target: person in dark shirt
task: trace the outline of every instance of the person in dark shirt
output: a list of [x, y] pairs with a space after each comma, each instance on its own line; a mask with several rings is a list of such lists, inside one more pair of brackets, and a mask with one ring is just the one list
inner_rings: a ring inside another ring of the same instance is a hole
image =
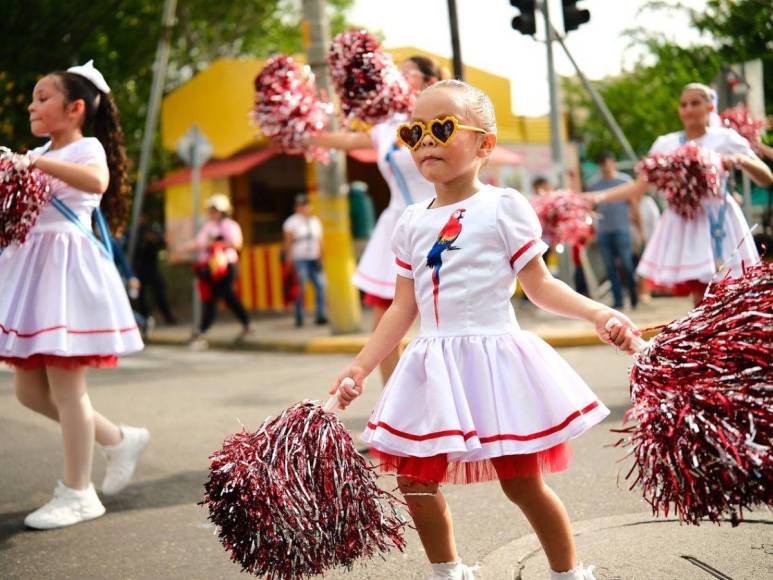
[[166, 295], [165, 282], [159, 268], [158, 254], [165, 246], [163, 232], [159, 226], [148, 222], [147, 216], [143, 215], [140, 218], [137, 247], [133, 263], [135, 272], [141, 284], [137, 301], [138, 310], [145, 318], [150, 316], [151, 310], [148, 304], [148, 295], [152, 291], [155, 304], [158, 308], [167, 324], [176, 324], [176, 320], [170, 308]]
[[[614, 303], [612, 308], [621, 309], [624, 305], [622, 287], [618, 269], [618, 262], [622, 269], [630, 297], [631, 307], [636, 308], [638, 301], [637, 286], [634, 279], [634, 273], [631, 228], [631, 209], [627, 200], [596, 205], [596, 211], [599, 215], [596, 225], [597, 241], [612, 288]], [[604, 152], [596, 159], [600, 169], [600, 179], [590, 186], [589, 191], [601, 191], [631, 181], [630, 177], [617, 171], [615, 156], [608, 152]]]

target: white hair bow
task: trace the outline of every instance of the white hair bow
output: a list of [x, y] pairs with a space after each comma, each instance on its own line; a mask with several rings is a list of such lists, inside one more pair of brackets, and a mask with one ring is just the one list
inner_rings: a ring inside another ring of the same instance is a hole
[[74, 66], [67, 69], [67, 72], [81, 76], [89, 80], [100, 92], [107, 94], [111, 92], [110, 88], [106, 82], [101, 72], [94, 67], [93, 60], [89, 60], [86, 64], [79, 66]]

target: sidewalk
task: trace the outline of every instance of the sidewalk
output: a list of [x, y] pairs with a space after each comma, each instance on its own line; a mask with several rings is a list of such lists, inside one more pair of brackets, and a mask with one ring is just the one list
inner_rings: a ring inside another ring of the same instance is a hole
[[[254, 318], [255, 331], [248, 337], [238, 343], [233, 339], [239, 334], [240, 325], [221, 312], [219, 318], [207, 335], [210, 348], [253, 351], [321, 353], [357, 353], [369, 337], [372, 317], [369, 309], [363, 309], [363, 331], [351, 334], [332, 335], [329, 326], [315, 326], [311, 321], [301, 328], [295, 328], [291, 314]], [[516, 314], [521, 327], [538, 335], [554, 347], [596, 345], [600, 343], [591, 324], [581, 321], [565, 319], [540, 310], [529, 303], [517, 303]], [[640, 306], [636, 310], [624, 312], [642, 329], [660, 326], [685, 315], [691, 308], [690, 298], [655, 297], [650, 304]], [[191, 335], [190, 326], [179, 325], [157, 327], [149, 339], [150, 344], [167, 345], [186, 345]], [[418, 333], [415, 327], [406, 338], [405, 342], [410, 340]]]

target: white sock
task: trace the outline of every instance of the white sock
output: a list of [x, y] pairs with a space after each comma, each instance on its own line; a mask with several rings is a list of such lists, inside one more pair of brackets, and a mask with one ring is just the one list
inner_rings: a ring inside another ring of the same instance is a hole
[[431, 563], [432, 570], [435, 578], [440, 579], [456, 580], [462, 578], [463, 566], [461, 561], [456, 562], [442, 563]]
[[550, 571], [550, 580], [592, 580], [595, 578], [592, 573], [594, 568], [592, 565], [586, 568], [580, 562], [577, 567], [571, 570], [562, 572]]

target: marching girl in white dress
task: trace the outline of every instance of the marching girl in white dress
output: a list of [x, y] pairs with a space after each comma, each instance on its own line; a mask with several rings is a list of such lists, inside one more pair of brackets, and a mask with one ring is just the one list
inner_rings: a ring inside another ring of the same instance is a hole
[[[31, 163], [51, 177], [52, 202], [44, 208], [24, 244], [7, 248], [0, 257], [0, 359], [15, 368], [16, 396], [23, 405], [61, 424], [64, 453], [64, 475], [54, 489], [54, 499], [25, 518], [26, 526], [42, 529], [64, 527], [101, 516], [105, 511], [91, 482], [94, 439], [101, 444], [108, 460], [102, 491], [108, 495], [121, 491], [128, 483], [137, 461], [150, 438], [146, 429], [125, 426], [119, 427], [93, 409], [86, 390], [85, 368], [116, 366], [117, 357], [141, 350], [143, 346], [122, 282], [112, 260], [109, 232], [101, 212], [95, 212], [101, 203], [108, 220], [117, 225], [126, 215], [126, 160], [118, 117], [107, 83], [91, 62], [86, 65], [48, 74], [36, 84], [29, 109], [32, 134], [50, 137], [50, 141], [30, 154]], [[96, 216], [105, 245], [92, 231], [92, 213]], [[84, 137], [84, 132], [93, 130], [95, 137]]]
[[[691, 295], [696, 306], [701, 301], [707, 286], [722, 265], [726, 263], [730, 275], [741, 276], [743, 265], [749, 266], [757, 263], [760, 259], [747, 223], [740, 208], [727, 190], [722, 200], [706, 199], [702, 201], [703, 213], [688, 221], [668, 206], [662, 214], [637, 266], [637, 274], [648, 281], [650, 286], [679, 295]], [[667, 153], [677, 149], [689, 141], [721, 154], [726, 168], [737, 167], [748, 173], [754, 181], [764, 186], [773, 182], [771, 172], [752, 150], [747, 140], [732, 129], [709, 125], [714, 108], [711, 88], [698, 83], [691, 83], [684, 88], [680, 99], [679, 114], [685, 130], [658, 136], [649, 153]], [[639, 199], [650, 186], [641, 175], [637, 180], [602, 192], [590, 194], [597, 203], [626, 199]]]
[[[384, 470], [396, 473], [432, 568], [432, 579], [470, 580], [473, 571], [458, 560], [449, 510], [438, 487], [441, 482], [464, 483], [498, 479], [507, 497], [522, 509], [541, 540], [555, 578], [593, 579], [591, 570], [577, 563], [569, 520], [563, 504], [543, 482], [542, 472], [566, 470], [569, 456], [567, 442], [604, 419], [609, 411], [565, 361], [537, 336], [519, 329], [511, 302], [517, 276], [530, 300], [544, 309], [570, 317], [592, 321], [602, 339], [630, 351], [631, 323], [624, 315], [580, 295], [550, 275], [541, 257], [548, 247], [541, 241], [541, 228], [531, 205], [515, 190], [483, 185], [478, 178], [479, 168], [497, 144], [493, 105], [484, 93], [460, 81], [442, 81], [421, 92], [413, 112], [413, 122], [400, 127], [399, 133], [423, 176], [436, 185], [435, 199], [407, 207], [398, 224], [392, 245], [398, 268], [396, 297], [366, 346], [337, 379], [332, 391], [344, 407], [360, 394], [366, 377], [405, 334], [418, 314], [421, 321], [421, 334], [407, 348], [370, 417], [363, 436]], [[604, 328], [613, 317], [624, 323], [608, 331]], [[354, 379], [354, 386], [346, 386], [346, 377]]]
[[[406, 149], [399, 146], [396, 139], [396, 128], [409, 119], [407, 115], [400, 113], [371, 128], [370, 133], [358, 132], [323, 133], [310, 139], [308, 143], [318, 146], [346, 150], [372, 147], [376, 149], [378, 167], [390, 190], [390, 201], [388, 206], [380, 215], [353, 277], [353, 284], [364, 292], [364, 302], [372, 308], [375, 328], [394, 297], [397, 268], [389, 245], [399, 218], [405, 208], [409, 205], [431, 199], [434, 195], [434, 187], [420, 174]], [[425, 56], [413, 56], [406, 59], [399, 67], [412, 89], [419, 91], [442, 78], [442, 71], [435, 62]], [[387, 382], [399, 358], [399, 352], [397, 348], [382, 361], [380, 367], [383, 383]]]

